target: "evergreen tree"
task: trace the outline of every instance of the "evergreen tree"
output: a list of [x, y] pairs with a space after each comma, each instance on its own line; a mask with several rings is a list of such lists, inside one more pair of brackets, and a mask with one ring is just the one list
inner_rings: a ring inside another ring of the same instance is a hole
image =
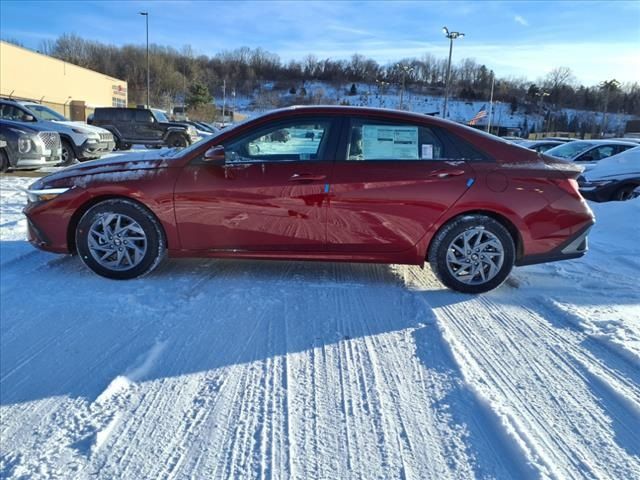
[[195, 83], [189, 88], [189, 92], [187, 96], [186, 103], [189, 108], [197, 108], [211, 103], [213, 99], [208, 89], [205, 84], [199, 83]]

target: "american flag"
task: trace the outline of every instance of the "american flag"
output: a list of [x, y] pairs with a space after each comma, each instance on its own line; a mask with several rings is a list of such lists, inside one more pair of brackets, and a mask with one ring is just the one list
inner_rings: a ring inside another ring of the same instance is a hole
[[482, 107], [478, 112], [468, 123], [468, 125], [474, 125], [481, 119], [487, 116], [486, 104], [482, 106]]

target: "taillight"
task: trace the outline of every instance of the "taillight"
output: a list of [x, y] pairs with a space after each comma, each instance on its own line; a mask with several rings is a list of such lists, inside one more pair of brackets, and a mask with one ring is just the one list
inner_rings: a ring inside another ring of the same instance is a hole
[[579, 192], [579, 186], [577, 180], [572, 178], [567, 179], [559, 179], [555, 181], [556, 185], [573, 197], [578, 199], [582, 198]]

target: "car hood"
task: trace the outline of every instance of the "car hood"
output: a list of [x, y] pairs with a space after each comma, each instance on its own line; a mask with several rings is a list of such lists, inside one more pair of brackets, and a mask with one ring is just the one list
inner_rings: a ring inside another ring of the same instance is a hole
[[52, 122], [62, 125], [66, 125], [80, 130], [101, 134], [99, 133], [110, 133], [109, 131], [100, 127], [90, 125], [84, 122], [78, 121], [60, 121], [56, 120]]
[[636, 147], [621, 153], [599, 161], [592, 169], [585, 173], [584, 177], [589, 181], [605, 180], [618, 178], [622, 179], [636, 176], [640, 176], [640, 147]]
[[42, 185], [50, 186], [64, 180], [77, 177], [108, 173], [141, 170], [154, 170], [162, 168], [168, 168], [171, 164], [171, 159], [162, 158], [161, 151], [154, 150], [111, 155], [105, 158], [83, 162], [75, 165], [70, 166], [42, 178]]

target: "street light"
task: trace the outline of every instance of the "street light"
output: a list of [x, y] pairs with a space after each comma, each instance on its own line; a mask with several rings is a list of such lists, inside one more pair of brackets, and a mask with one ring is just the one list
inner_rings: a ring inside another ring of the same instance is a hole
[[401, 92], [400, 105], [400, 109], [403, 109], [403, 99], [405, 88], [405, 78], [407, 73], [409, 73], [413, 72], [414, 68], [406, 65], [396, 64], [396, 68], [400, 69], [402, 72], [402, 85]]
[[444, 102], [443, 113], [442, 117], [446, 118], [449, 91], [450, 75], [451, 64], [452, 54], [453, 40], [460, 38], [464, 38], [465, 34], [460, 32], [450, 32], [445, 25], [442, 30], [444, 34], [450, 41], [450, 45], [448, 62], [446, 78], [445, 91], [445, 97]]
[[147, 103], [146, 101], [147, 108], [150, 108], [150, 80], [149, 57], [149, 33], [148, 24], [149, 12], [139, 12], [140, 15], [145, 16], [146, 24], [146, 49], [147, 71]]

